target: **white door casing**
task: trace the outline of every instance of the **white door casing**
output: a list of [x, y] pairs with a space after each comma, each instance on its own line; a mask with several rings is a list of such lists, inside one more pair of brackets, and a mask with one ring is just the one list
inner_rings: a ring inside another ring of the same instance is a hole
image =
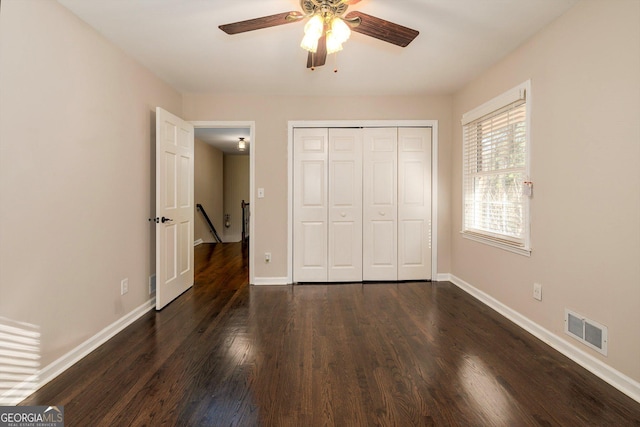
[[363, 133], [363, 275], [363, 280], [372, 281], [397, 280], [397, 128], [364, 128]]
[[327, 264], [328, 230], [327, 221], [328, 210], [327, 206], [328, 202], [327, 189], [328, 130], [319, 128], [294, 129], [294, 155], [295, 161], [293, 187], [295, 204], [294, 209], [293, 278], [294, 282], [326, 282], [328, 278]]
[[432, 265], [431, 242], [431, 142], [432, 128], [398, 128], [398, 135], [398, 280], [431, 280]]
[[329, 129], [329, 157], [328, 196], [328, 282], [362, 282], [362, 147], [362, 129], [345, 128], [343, 129]]
[[193, 179], [194, 157], [194, 130], [193, 125], [158, 107], [156, 111], [156, 216], [159, 220], [156, 225], [156, 309], [160, 310], [192, 286], [194, 282], [193, 224], [194, 218], [194, 183]]

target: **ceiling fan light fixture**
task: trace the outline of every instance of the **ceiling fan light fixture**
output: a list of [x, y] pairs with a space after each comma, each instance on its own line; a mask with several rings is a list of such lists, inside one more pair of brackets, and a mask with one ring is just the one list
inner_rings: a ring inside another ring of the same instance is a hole
[[238, 151], [242, 152], [246, 150], [246, 142], [243, 140], [245, 139], [244, 137], [240, 137], [238, 143]]
[[324, 20], [319, 14], [315, 14], [305, 25], [304, 32], [305, 34], [302, 41], [300, 45], [303, 49], [313, 53], [317, 52], [318, 41], [322, 35], [324, 28]]
[[326, 49], [328, 54], [332, 54], [341, 51], [343, 48], [342, 43], [338, 37], [332, 32], [334, 31], [329, 31], [327, 32], [326, 43]]
[[315, 36], [316, 38], [320, 38], [324, 30], [324, 21], [321, 15], [315, 14], [305, 25], [304, 32], [306, 36]]
[[315, 34], [305, 34], [301, 43], [300, 46], [304, 49], [308, 51], [313, 53], [317, 52], [319, 37], [320, 36], [316, 37]]
[[351, 35], [351, 31], [348, 25], [339, 17], [334, 17], [331, 22], [331, 33], [339, 42], [341, 44], [347, 41]]

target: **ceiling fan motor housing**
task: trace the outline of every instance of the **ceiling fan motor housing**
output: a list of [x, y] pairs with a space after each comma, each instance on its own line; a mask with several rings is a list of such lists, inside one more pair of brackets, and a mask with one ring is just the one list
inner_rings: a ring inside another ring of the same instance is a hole
[[316, 0], [301, 0], [301, 8], [306, 15], [313, 15], [320, 12], [324, 18], [335, 16], [339, 16], [345, 13], [349, 5], [341, 0], [324, 0], [320, 1]]

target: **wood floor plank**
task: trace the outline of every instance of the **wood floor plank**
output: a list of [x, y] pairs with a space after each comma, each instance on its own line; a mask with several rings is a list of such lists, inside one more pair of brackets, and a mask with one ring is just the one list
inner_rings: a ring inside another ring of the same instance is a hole
[[150, 312], [25, 400], [23, 404], [64, 405], [67, 425], [75, 426], [432, 426], [640, 426], [640, 405], [448, 282], [274, 286], [248, 286], [247, 247], [240, 244], [208, 244], [197, 246], [195, 286], [159, 312]]

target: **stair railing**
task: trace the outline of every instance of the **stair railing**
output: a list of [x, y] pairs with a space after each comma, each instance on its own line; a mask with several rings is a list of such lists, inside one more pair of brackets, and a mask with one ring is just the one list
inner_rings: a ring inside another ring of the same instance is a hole
[[250, 207], [250, 203], [246, 203], [243, 199], [241, 203], [242, 211], [242, 242], [246, 241], [249, 237], [249, 227]]
[[217, 242], [222, 243], [222, 240], [218, 234], [213, 224], [209, 218], [206, 212], [201, 204], [197, 204], [196, 206], [203, 216], [208, 225], [210, 231], [213, 235], [217, 241]]

